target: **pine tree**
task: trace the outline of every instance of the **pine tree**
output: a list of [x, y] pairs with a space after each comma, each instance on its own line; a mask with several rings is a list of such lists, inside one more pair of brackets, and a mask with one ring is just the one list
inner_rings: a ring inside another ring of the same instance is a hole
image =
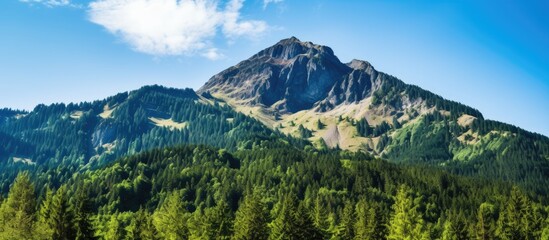
[[294, 233], [295, 239], [322, 239], [326, 238], [325, 232], [320, 229], [316, 227], [310, 213], [303, 202], [298, 205], [298, 212], [294, 213], [294, 217], [296, 221], [296, 232]]
[[35, 234], [38, 239], [52, 239], [53, 235], [53, 230], [50, 225], [52, 207], [54, 195], [53, 191], [47, 186], [46, 192], [39, 211], [38, 220], [37, 225], [35, 229]]
[[183, 205], [182, 200], [181, 194], [179, 191], [175, 191], [168, 196], [167, 196], [162, 205], [157, 209], [153, 215], [154, 223], [160, 235], [164, 237], [164, 239], [174, 240], [181, 239], [187, 239], [189, 235], [187, 224], [188, 217], [186, 213], [187, 212]]
[[205, 210], [205, 215], [203, 223], [202, 223], [205, 231], [203, 233], [206, 239], [230, 239], [233, 233], [233, 214], [226, 202], [220, 201], [215, 207], [211, 208]]
[[0, 228], [0, 239], [31, 239], [33, 235], [33, 229], [36, 217], [35, 210], [36, 212], [35, 192], [34, 186], [31, 182], [28, 173], [24, 172], [19, 174], [15, 180], [9, 192], [8, 197], [2, 207], [2, 222]]
[[441, 240], [457, 240], [459, 239], [456, 232], [455, 231], [453, 225], [451, 221], [447, 220], [448, 221], [445, 221], [441, 238]]
[[73, 239], [75, 238], [74, 219], [74, 214], [73, 209], [69, 201], [66, 185], [62, 185], [56, 192], [53, 198], [51, 205], [50, 217], [48, 221], [52, 230], [52, 238], [58, 240]]
[[381, 223], [378, 221], [381, 220], [375, 217], [379, 215], [375, 208], [367, 203], [366, 199], [361, 198], [356, 205], [356, 218], [355, 229], [356, 239], [374, 239], [378, 238], [381, 231], [380, 227]]
[[495, 208], [492, 204], [486, 203], [482, 203], [479, 208], [477, 215], [476, 234], [477, 239], [482, 240], [495, 239]]
[[316, 123], [316, 128], [320, 130], [324, 128], [325, 127], [323, 123], [322, 123], [320, 119], [318, 119]]
[[465, 239], [470, 239], [469, 232], [469, 226], [465, 218], [461, 212], [457, 213], [453, 213], [449, 214], [448, 218], [444, 222], [442, 236], [443, 239], [460, 239], [458, 240]]
[[104, 236], [104, 240], [123, 240], [125, 235], [125, 231], [123, 227], [118, 219], [118, 213], [113, 213], [115, 214], [112, 214], [108, 223], [107, 224], [107, 230]]
[[315, 227], [312, 219], [304, 204], [299, 204], [296, 196], [292, 192], [283, 198], [281, 204], [281, 208], [277, 214], [277, 218], [272, 223], [270, 239], [322, 239], [324, 237], [321, 231]]
[[79, 187], [75, 196], [74, 208], [75, 218], [76, 240], [85, 240], [96, 239], [91, 219], [92, 211], [92, 207], [87, 195], [84, 187]]
[[269, 235], [269, 230], [268, 226], [269, 220], [269, 214], [267, 210], [266, 206], [261, 200], [260, 195], [256, 193], [252, 193], [245, 197], [243, 202], [236, 213], [236, 217], [234, 225], [234, 239], [248, 240], [252, 240], [256, 239], [260, 240], [264, 239], [268, 239]]
[[511, 194], [506, 204], [506, 208], [502, 211], [498, 220], [497, 228], [496, 233], [499, 238], [504, 239], [526, 239], [530, 235], [532, 230], [529, 225], [531, 221], [532, 217], [530, 202], [526, 196], [522, 194], [519, 188], [515, 186], [511, 189]]
[[400, 240], [401, 239], [410, 239], [412, 240], [429, 238], [428, 232], [421, 215], [418, 211], [413, 201], [411, 189], [405, 185], [401, 185], [397, 192], [395, 202], [393, 205], [393, 213], [390, 220], [388, 239]]
[[271, 224], [271, 230], [270, 239], [292, 239], [293, 234], [298, 231], [295, 216], [296, 211], [297, 213], [297, 199], [294, 194], [290, 193], [283, 197], [281, 201], [279, 207], [279, 211], [277, 212], [276, 217]]
[[134, 215], [134, 216], [131, 220], [130, 224], [127, 228], [127, 240], [142, 240], [140, 239], [154, 240], [158, 239], [158, 233], [153, 223], [151, 214], [142, 208], [140, 208]]
[[351, 239], [355, 238], [354, 223], [355, 225], [355, 208], [351, 201], [346, 201], [343, 210], [340, 223], [337, 228], [336, 233], [337, 237], [341, 239]]
[[329, 229], [330, 225], [328, 218], [329, 213], [325, 205], [322, 200], [322, 198], [320, 194], [319, 193], [315, 199], [313, 211], [313, 219], [315, 227], [324, 232], [327, 233]]

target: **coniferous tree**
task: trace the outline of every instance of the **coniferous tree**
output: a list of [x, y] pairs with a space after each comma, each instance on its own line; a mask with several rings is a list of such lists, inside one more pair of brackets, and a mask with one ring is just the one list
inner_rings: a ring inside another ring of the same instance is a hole
[[401, 128], [401, 124], [400, 123], [396, 117], [393, 117], [392, 120], [392, 124], [394, 129], [398, 129]]
[[188, 215], [186, 214], [187, 212], [183, 205], [181, 194], [179, 191], [175, 191], [166, 197], [163, 203], [155, 212], [153, 216], [155, 226], [161, 236], [165, 239], [173, 240], [182, 239], [187, 239], [189, 235], [189, 231], [187, 225]]
[[320, 130], [323, 129], [324, 129], [325, 125], [322, 123], [320, 119], [318, 119], [316, 123], [316, 128]]
[[506, 204], [506, 208], [501, 212], [498, 220], [497, 229], [496, 233], [499, 238], [504, 239], [526, 239], [531, 234], [530, 231], [534, 230], [529, 228], [529, 223], [531, 220], [531, 208], [530, 203], [527, 197], [523, 195], [518, 187], [514, 186], [511, 191], [511, 194]]
[[312, 219], [304, 204], [299, 204], [296, 196], [292, 193], [291, 193], [283, 197], [281, 204], [280, 209], [275, 220], [272, 223], [270, 239], [320, 239], [324, 238], [323, 233], [315, 227]]
[[429, 231], [426, 230], [426, 227], [421, 215], [418, 211], [413, 201], [411, 189], [405, 185], [401, 185], [398, 190], [393, 207], [393, 212], [391, 216], [389, 228], [389, 234], [386, 238], [395, 240], [406, 239], [429, 239]]
[[349, 201], [346, 201], [343, 210], [340, 223], [337, 227], [336, 234], [337, 237], [341, 239], [354, 239], [355, 237], [355, 224], [356, 218], [355, 211], [355, 207], [353, 203]]
[[35, 213], [36, 209], [35, 191], [34, 186], [31, 182], [28, 173], [24, 172], [19, 174], [15, 180], [9, 192], [8, 197], [2, 206], [1, 211], [0, 235], [0, 239], [31, 239], [33, 235], [33, 230], [36, 217]]
[[295, 214], [296, 224], [297, 227], [296, 232], [294, 232], [295, 239], [322, 239], [326, 238], [326, 233], [320, 229], [316, 227], [310, 213], [303, 202], [298, 205], [298, 210]]
[[268, 239], [269, 235], [269, 230], [268, 226], [269, 220], [269, 214], [267, 210], [266, 206], [261, 200], [259, 194], [253, 192], [245, 197], [236, 214], [236, 218], [234, 224], [234, 239], [245, 240], [252, 240], [256, 239], [260, 240], [264, 239]]
[[441, 240], [457, 240], [459, 239], [456, 232], [455, 233], [454, 227], [451, 221], [450, 220], [446, 220], [444, 224]]
[[443, 234], [443, 238], [444, 236], [444, 232], [448, 232], [446, 236], [450, 238], [453, 237], [456, 239], [462, 240], [470, 239], [469, 232], [469, 226], [467, 223], [467, 221], [461, 212], [459, 213], [453, 213], [449, 215], [448, 220], [447, 218], [444, 225]]
[[113, 213], [115, 214], [112, 214], [108, 223], [107, 224], [107, 230], [104, 236], [104, 240], [122, 240], [124, 239], [126, 234], [125, 230], [118, 219], [118, 213]]
[[48, 221], [50, 224], [53, 239], [59, 240], [63, 240], [74, 239], [76, 232], [74, 228], [74, 214], [73, 209], [69, 201], [67, 190], [67, 186], [63, 184], [56, 192], [53, 198], [51, 205], [50, 217]]
[[360, 136], [365, 137], [372, 135], [373, 131], [366, 118], [362, 118], [357, 122], [356, 127], [358, 132]]
[[35, 230], [37, 239], [52, 239], [53, 232], [51, 219], [51, 214], [54, 195], [53, 191], [47, 186], [44, 198], [41, 204], [38, 215], [38, 220], [37, 225]]
[[157, 232], [153, 222], [151, 214], [142, 208], [140, 208], [134, 215], [127, 229], [127, 240], [153, 240], [160, 239]]
[[233, 214], [226, 202], [220, 201], [215, 207], [211, 208], [205, 210], [204, 218], [201, 223], [203, 228], [203, 239], [230, 239], [233, 233]]
[[322, 200], [322, 198], [320, 194], [319, 193], [315, 199], [313, 211], [313, 219], [315, 227], [324, 232], [327, 233], [329, 229], [330, 225], [329, 221], [328, 220], [328, 216], [329, 214], [325, 204]]
[[374, 234], [376, 230], [375, 214], [375, 210], [368, 205], [366, 199], [362, 198], [357, 202], [356, 207], [356, 218], [355, 229], [356, 239], [374, 239]]
[[279, 209], [275, 216], [276, 217], [271, 224], [271, 230], [270, 239], [291, 239], [298, 230], [297, 221], [296, 223], [295, 215], [298, 209], [297, 202], [298, 200], [294, 194], [290, 193], [283, 197], [279, 203]]
[[92, 207], [87, 195], [86, 191], [84, 187], [79, 187], [75, 195], [74, 206], [74, 218], [76, 234], [76, 240], [86, 240], [95, 239], [95, 230], [94, 230], [91, 218], [92, 214]]
[[487, 203], [482, 203], [479, 208], [477, 215], [476, 234], [477, 239], [482, 240], [495, 239], [495, 208], [493, 204]]

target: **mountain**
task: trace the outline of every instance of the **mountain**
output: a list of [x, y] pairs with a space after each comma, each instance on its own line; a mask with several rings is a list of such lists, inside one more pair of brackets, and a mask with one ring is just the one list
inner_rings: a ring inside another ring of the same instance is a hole
[[549, 176], [549, 139], [541, 135], [528, 132], [514, 126], [485, 119], [478, 110], [444, 98], [415, 86], [406, 84], [395, 77], [376, 70], [369, 62], [357, 60], [342, 64], [329, 47], [318, 45], [292, 37], [283, 40], [210, 78], [197, 93], [224, 101], [238, 111], [258, 119], [271, 128], [298, 137], [308, 139], [319, 148], [326, 147], [368, 152], [395, 162], [418, 163], [445, 167], [459, 174], [488, 176], [499, 179], [531, 183], [532, 189], [549, 183], [544, 176]]
[[[212, 77], [197, 93], [207, 93], [225, 101], [245, 114], [249, 113], [273, 128], [277, 127], [284, 132], [298, 134], [299, 125], [313, 131], [313, 141], [322, 139], [331, 147], [338, 146], [345, 149], [358, 150], [365, 146], [376, 149], [378, 135], [368, 139], [352, 129], [354, 124], [339, 121], [340, 117], [350, 120], [366, 119], [370, 125], [376, 126], [386, 122], [390, 125], [401, 125], [415, 120], [420, 116], [438, 111], [445, 114], [464, 115], [468, 118], [483, 118], [478, 110], [453, 102], [444, 100], [439, 96], [423, 90], [415, 86], [407, 85], [394, 77], [376, 70], [366, 61], [354, 60], [347, 64], [341, 63], [329, 47], [317, 45], [310, 42], [302, 42], [293, 37], [281, 41], [246, 60]], [[320, 119], [321, 124], [317, 124]]]

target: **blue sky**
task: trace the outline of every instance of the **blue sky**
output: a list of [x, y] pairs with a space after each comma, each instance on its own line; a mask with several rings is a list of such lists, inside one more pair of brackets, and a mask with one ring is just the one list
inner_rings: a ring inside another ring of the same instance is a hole
[[287, 37], [296, 36], [302, 40], [330, 46], [344, 63], [356, 58], [369, 61], [379, 70], [453, 100], [478, 108], [488, 118], [510, 123], [549, 136], [549, 32], [548, 1], [412, 1], [372, 0], [349, 1], [307, 0], [230, 0], [224, 1], [204, 0], [2, 0], [0, 4], [0, 107], [31, 109], [38, 103], [75, 102], [94, 100], [149, 84], [159, 84], [178, 88], [189, 87], [197, 89], [214, 74]]

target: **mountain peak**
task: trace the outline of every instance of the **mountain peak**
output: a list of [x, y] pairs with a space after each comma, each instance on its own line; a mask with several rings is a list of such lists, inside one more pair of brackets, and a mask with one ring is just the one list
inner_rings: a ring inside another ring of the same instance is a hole
[[260, 104], [281, 112], [295, 112], [313, 107], [317, 102], [326, 99], [332, 88], [353, 70], [346, 65], [340, 62], [329, 47], [315, 44], [311, 42], [302, 42], [294, 36], [280, 41], [274, 45], [265, 49], [248, 59], [214, 76], [201, 88], [198, 92], [210, 92], [224, 95], [253, 105]]
[[297, 37], [293, 36], [292, 37], [280, 40], [279, 43], [289, 42], [289, 43], [293, 42], [297, 42], [301, 43], [301, 39], [300, 41]]
[[332, 49], [326, 46], [318, 45], [311, 42], [305, 42], [301, 41], [297, 38], [292, 36], [292, 37], [285, 39], [281, 40], [273, 46], [266, 49], [260, 52], [253, 57], [258, 57], [267, 56], [276, 59], [287, 60], [295, 58], [301, 55], [310, 56], [317, 56], [321, 55], [326, 56], [330, 58], [335, 58], [335, 56]]

